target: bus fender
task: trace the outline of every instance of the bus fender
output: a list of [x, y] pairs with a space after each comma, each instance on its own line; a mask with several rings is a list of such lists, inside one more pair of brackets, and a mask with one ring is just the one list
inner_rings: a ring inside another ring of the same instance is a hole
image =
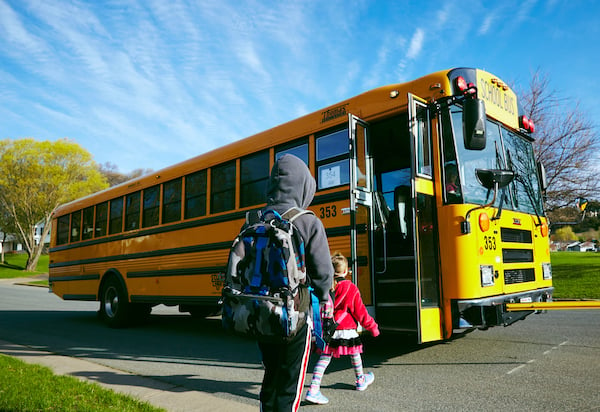
[[124, 279], [120, 272], [116, 268], [111, 268], [106, 271], [102, 277], [101, 281], [99, 285], [98, 294], [99, 299], [101, 300], [101, 294], [106, 281], [112, 277], [116, 278], [128, 298], [129, 296], [128, 290]]

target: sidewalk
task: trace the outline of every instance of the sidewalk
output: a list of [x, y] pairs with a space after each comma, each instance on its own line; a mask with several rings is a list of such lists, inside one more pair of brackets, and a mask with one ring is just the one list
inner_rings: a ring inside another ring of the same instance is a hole
[[[108, 389], [131, 396], [171, 412], [190, 412], [213, 411], [224, 412], [245, 410], [249, 409], [249, 405], [217, 397], [203, 392], [184, 390], [180, 387], [169, 384], [164, 382], [114, 369], [81, 359], [65, 356], [56, 355], [50, 352], [38, 350], [0, 340], [0, 353], [18, 358], [27, 363], [38, 364], [51, 368], [55, 374], [69, 375], [98, 384]], [[112, 375], [111, 383], [102, 382], [93, 377]]]
[[[190, 390], [151, 378], [133, 374], [74, 357], [62, 356], [52, 353], [0, 340], [0, 353], [18, 358], [27, 363], [38, 364], [48, 367], [53, 370], [55, 374], [68, 375], [97, 384], [105, 388], [128, 395], [151, 404], [165, 409], [170, 412], [227, 412], [253, 409], [250, 405], [217, 397], [211, 394]], [[40, 276], [33, 278], [4, 279], [1, 281], [24, 284], [32, 280], [39, 280]], [[97, 378], [111, 376], [110, 382], [104, 382]], [[258, 403], [254, 409], [258, 409]]]

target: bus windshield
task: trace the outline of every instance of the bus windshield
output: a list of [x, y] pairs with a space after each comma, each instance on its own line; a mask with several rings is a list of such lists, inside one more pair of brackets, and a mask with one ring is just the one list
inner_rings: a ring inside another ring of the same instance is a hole
[[[515, 174], [515, 179], [507, 187], [500, 189], [493, 206], [533, 214], [542, 214], [542, 196], [537, 175], [537, 168], [535, 163], [532, 142], [509, 130], [502, 125], [488, 119], [486, 123], [486, 146], [484, 150], [467, 150], [464, 145], [462, 121], [462, 108], [458, 106], [450, 106], [450, 117], [447, 113], [443, 115], [444, 137], [446, 195], [448, 203], [460, 203], [487, 204], [493, 199], [493, 193], [480, 184], [475, 173], [476, 169], [505, 169], [512, 170]], [[450, 183], [457, 173], [455, 183]]]

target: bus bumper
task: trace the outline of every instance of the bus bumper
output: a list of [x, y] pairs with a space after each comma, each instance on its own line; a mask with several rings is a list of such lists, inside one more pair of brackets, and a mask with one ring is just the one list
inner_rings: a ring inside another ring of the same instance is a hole
[[519, 320], [523, 319], [530, 314], [535, 312], [535, 310], [530, 310], [508, 311], [505, 305], [515, 303], [552, 302], [553, 287], [485, 298], [454, 301], [453, 307], [456, 312], [454, 327], [456, 333], [462, 330], [475, 328], [484, 329], [493, 326], [501, 325], [507, 326]]

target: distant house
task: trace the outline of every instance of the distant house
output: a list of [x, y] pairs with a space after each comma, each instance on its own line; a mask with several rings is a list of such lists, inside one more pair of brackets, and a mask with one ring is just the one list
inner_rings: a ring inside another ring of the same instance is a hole
[[569, 251], [581, 251], [581, 242], [574, 242], [572, 243], [567, 245], [566, 250]]
[[22, 245], [14, 235], [0, 231], [0, 252], [5, 253], [18, 252], [23, 250]]
[[596, 252], [597, 250], [596, 245], [592, 242], [589, 241], [581, 243], [580, 247], [580, 251], [582, 252], [586, 252], [589, 251]]

